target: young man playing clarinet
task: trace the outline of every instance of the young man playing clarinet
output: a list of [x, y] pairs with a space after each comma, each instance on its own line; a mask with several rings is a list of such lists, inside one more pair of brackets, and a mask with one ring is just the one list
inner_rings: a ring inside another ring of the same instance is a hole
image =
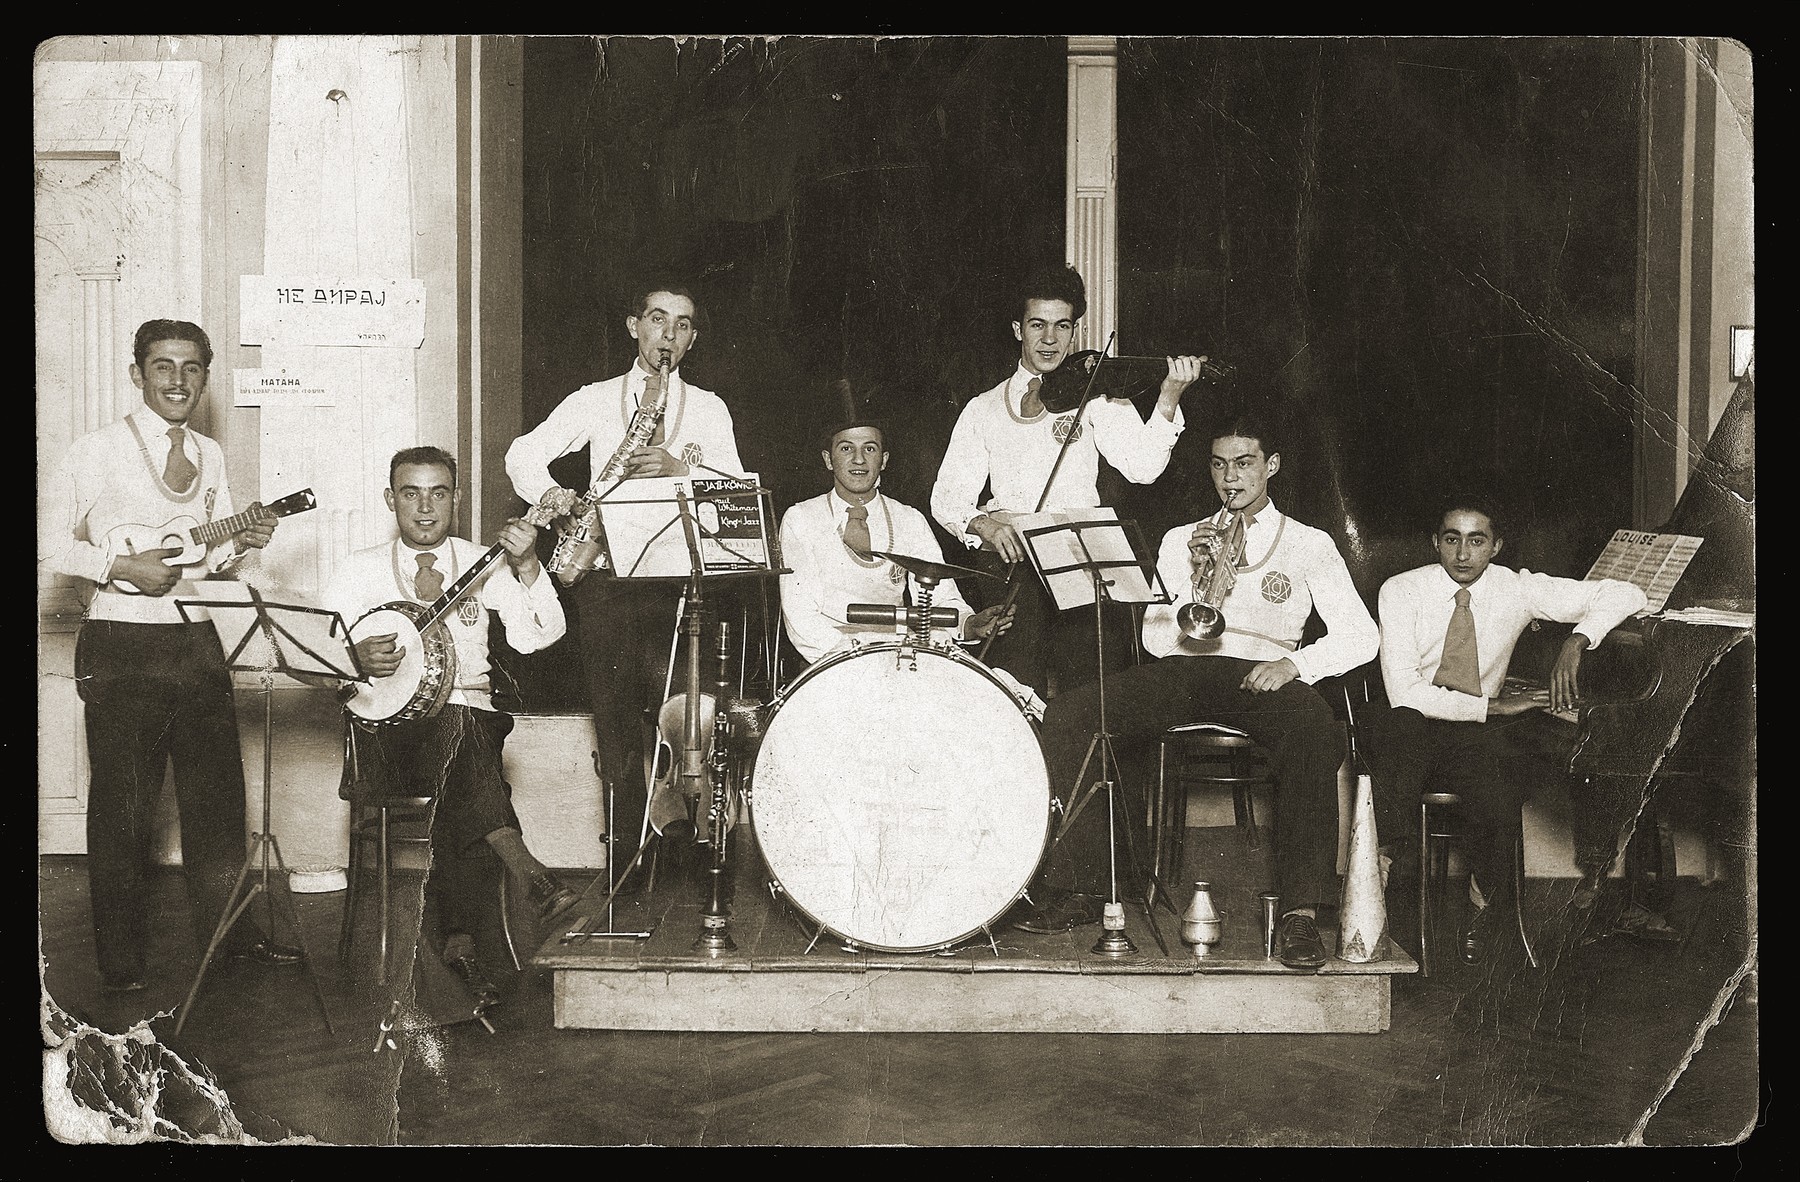
[[1034, 274], [1022, 287], [1011, 326], [1020, 346], [1017, 367], [1001, 384], [969, 401], [958, 416], [929, 501], [934, 519], [971, 549], [977, 568], [1019, 579], [1012, 628], [993, 643], [989, 662], [1006, 667], [1044, 698], [1054, 677], [1058, 690], [1093, 680], [1090, 616], [1085, 610], [1064, 616], [1034, 574], [1014, 517], [1024, 513], [1099, 507], [1098, 464], [1102, 457], [1133, 483], [1150, 484], [1162, 475], [1185, 424], [1179, 405], [1182, 392], [1199, 378], [1204, 357], [1170, 358], [1154, 409], [1146, 419], [1127, 399], [1094, 398], [1079, 415], [1050, 413], [1039, 396], [1045, 377], [1064, 363], [1086, 305], [1084, 280], [1072, 267], [1055, 267]]
[[[626, 374], [584, 386], [567, 396], [539, 426], [512, 442], [505, 466], [518, 496], [535, 505], [556, 485], [549, 471], [550, 462], [586, 447], [593, 481], [614, 466], [619, 479], [743, 472], [729, 410], [720, 396], [686, 382], [679, 367], [698, 340], [700, 311], [693, 293], [680, 284], [657, 280], [640, 291], [624, 321], [637, 355]], [[613, 853], [622, 872], [636, 854], [649, 799], [644, 757], [649, 722], [661, 706], [679, 588], [598, 573], [581, 579], [573, 589], [596, 734], [600, 773], [613, 796]], [[653, 433], [638, 445], [628, 437], [637, 410], [660, 403], [665, 407]]]

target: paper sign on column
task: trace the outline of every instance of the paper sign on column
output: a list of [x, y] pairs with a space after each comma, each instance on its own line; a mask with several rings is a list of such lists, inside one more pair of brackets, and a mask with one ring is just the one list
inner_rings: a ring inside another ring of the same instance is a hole
[[335, 395], [322, 378], [302, 376], [286, 369], [240, 369], [234, 369], [234, 407], [287, 406], [333, 406], [338, 403]]
[[276, 275], [240, 277], [240, 343], [246, 345], [288, 344], [295, 345], [401, 347], [417, 348], [422, 344], [425, 324], [425, 286], [423, 280]]

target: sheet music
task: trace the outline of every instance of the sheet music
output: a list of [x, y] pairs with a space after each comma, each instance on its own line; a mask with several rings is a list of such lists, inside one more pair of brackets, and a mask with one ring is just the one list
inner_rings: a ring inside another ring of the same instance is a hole
[[1702, 538], [1684, 535], [1648, 533], [1621, 529], [1616, 532], [1585, 577], [1589, 580], [1608, 578], [1631, 582], [1645, 592], [1648, 603], [1638, 616], [1650, 615], [1662, 611], [1670, 594], [1702, 543]]
[[[1120, 563], [1103, 569], [1102, 576], [1110, 581], [1106, 596], [1116, 602], [1155, 602], [1160, 598], [1150, 584], [1127, 535], [1114, 510], [1104, 507], [1049, 511], [1013, 516], [1012, 523], [1024, 539], [1035, 567], [1060, 610], [1093, 604], [1095, 597], [1092, 575], [1079, 564]], [[1082, 522], [1105, 522], [1118, 528], [1073, 530], [1054, 528]]]
[[599, 504], [613, 574], [618, 577], [679, 577], [691, 574], [690, 556], [678, 506], [678, 493], [688, 498], [697, 518], [702, 565], [707, 573], [767, 568], [769, 545], [758, 476], [748, 472], [742, 479], [679, 477], [640, 478], [624, 482]]

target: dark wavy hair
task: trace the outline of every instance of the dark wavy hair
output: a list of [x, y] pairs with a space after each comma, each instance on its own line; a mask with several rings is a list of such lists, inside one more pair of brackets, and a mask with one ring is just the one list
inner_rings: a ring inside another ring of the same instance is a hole
[[389, 486], [392, 487], [398, 467], [408, 465], [442, 465], [450, 472], [452, 488], [457, 487], [458, 475], [457, 462], [454, 456], [443, 449], [433, 446], [418, 446], [399, 450], [391, 459], [389, 469]]
[[1087, 307], [1084, 279], [1073, 266], [1062, 265], [1043, 268], [1035, 272], [1021, 285], [1016, 303], [1017, 317], [1022, 323], [1030, 300], [1058, 300], [1068, 303], [1072, 309], [1073, 320], [1079, 322], [1085, 314]]
[[135, 363], [141, 370], [145, 362], [150, 346], [159, 341], [172, 340], [188, 341], [197, 344], [203, 366], [210, 368], [214, 354], [209, 338], [203, 329], [191, 322], [166, 319], [154, 319], [145, 322], [136, 330], [133, 347]]

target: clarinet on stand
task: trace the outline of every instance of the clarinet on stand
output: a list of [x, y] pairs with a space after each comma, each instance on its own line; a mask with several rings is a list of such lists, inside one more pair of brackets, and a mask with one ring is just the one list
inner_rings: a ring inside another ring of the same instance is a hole
[[724, 897], [724, 879], [726, 867], [726, 827], [728, 823], [728, 751], [730, 736], [729, 715], [720, 709], [715, 715], [709, 766], [711, 784], [709, 818], [712, 835], [711, 848], [712, 855], [708, 873], [710, 891], [706, 908], [701, 912], [702, 930], [692, 947], [716, 958], [737, 949], [728, 929], [729, 916]]

